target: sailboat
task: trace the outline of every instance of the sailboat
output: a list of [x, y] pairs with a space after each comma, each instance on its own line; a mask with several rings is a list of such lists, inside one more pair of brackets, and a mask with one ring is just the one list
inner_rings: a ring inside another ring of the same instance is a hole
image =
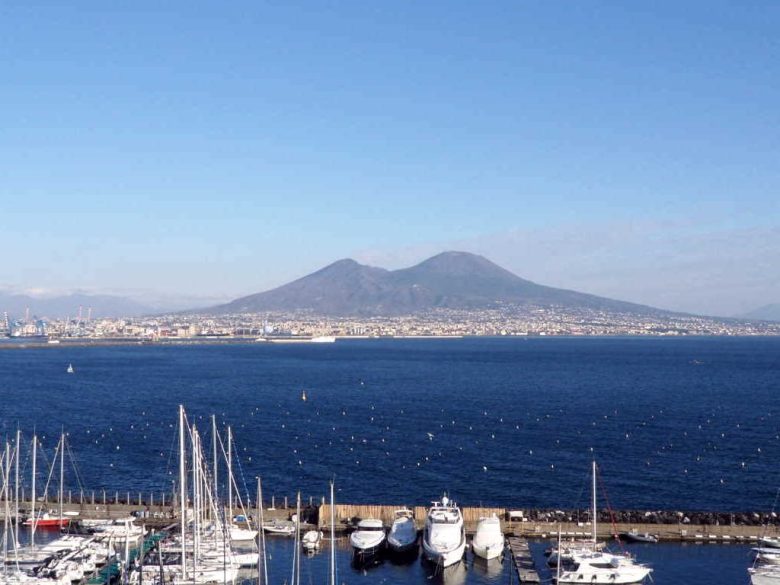
[[596, 487], [597, 467], [594, 459], [592, 466], [592, 536], [589, 546], [572, 547], [564, 551], [559, 544], [556, 554], [556, 562], [561, 568], [557, 570], [556, 580], [557, 584], [572, 583], [586, 583], [596, 585], [624, 585], [642, 583], [652, 571], [650, 567], [635, 562], [628, 554], [614, 554], [604, 550], [599, 550], [597, 546], [597, 502]]
[[66, 371], [68, 374], [72, 374], [74, 373], [74, 369], [71, 363], [70, 362], [66, 370]]
[[[34, 533], [37, 528], [63, 528], [69, 525], [71, 518], [67, 515], [63, 513], [64, 465], [65, 435], [63, 432], [55, 452], [55, 462], [59, 457], [60, 465], [60, 482], [58, 495], [59, 507], [59, 512], [52, 510], [46, 511], [41, 509], [36, 513], [34, 509], [35, 501], [31, 503], [33, 509], [29, 517], [24, 521], [23, 525], [32, 527]], [[35, 446], [38, 438], [34, 438], [33, 449], [33, 475], [35, 472]], [[33, 497], [34, 495], [34, 484], [33, 482]]]

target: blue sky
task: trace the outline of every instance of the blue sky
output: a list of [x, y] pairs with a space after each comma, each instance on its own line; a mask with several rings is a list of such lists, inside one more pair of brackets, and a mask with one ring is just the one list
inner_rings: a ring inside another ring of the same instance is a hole
[[2, 271], [0, 286], [49, 290], [82, 289], [230, 297], [271, 287], [345, 256], [394, 268], [420, 260], [430, 253], [455, 247], [483, 253], [528, 279], [675, 309], [731, 314], [780, 299], [780, 5], [773, 2], [315, 2], [145, 3], [77, 3], [5, 2], [0, 8], [0, 178]]

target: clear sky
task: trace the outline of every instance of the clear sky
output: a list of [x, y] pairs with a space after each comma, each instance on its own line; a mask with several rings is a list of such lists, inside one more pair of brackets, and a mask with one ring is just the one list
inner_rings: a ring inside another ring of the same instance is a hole
[[214, 2], [134, 2], [3, 2], [0, 6], [0, 286], [46, 290], [143, 291], [229, 298], [275, 286], [344, 256], [397, 268], [447, 248], [480, 252], [520, 275], [536, 281], [674, 309], [731, 315], [780, 298], [780, 2], [476, 2], [472, 1]]

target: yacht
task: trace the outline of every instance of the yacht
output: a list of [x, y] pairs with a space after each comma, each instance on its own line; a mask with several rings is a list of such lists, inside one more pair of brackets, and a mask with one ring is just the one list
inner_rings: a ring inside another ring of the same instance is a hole
[[359, 522], [356, 529], [350, 536], [350, 543], [353, 549], [355, 560], [359, 562], [369, 560], [377, 555], [384, 546], [386, 538], [384, 526], [381, 520], [373, 519], [364, 519]]
[[499, 557], [504, 549], [504, 536], [501, 530], [500, 520], [494, 513], [491, 517], [481, 517], [478, 522], [475, 535], [472, 541], [472, 549], [475, 555], [484, 559], [488, 560]]
[[652, 570], [647, 566], [636, 563], [628, 555], [617, 555], [601, 551], [575, 552], [566, 567], [562, 569], [556, 582], [560, 584], [569, 583], [585, 583], [599, 585], [622, 585], [642, 583]]
[[391, 550], [396, 553], [405, 553], [417, 550], [417, 532], [412, 511], [404, 508], [394, 511], [394, 520], [387, 538], [388, 545]]
[[462, 514], [456, 504], [444, 496], [440, 502], [434, 502], [428, 512], [426, 520], [423, 538], [423, 551], [427, 559], [443, 568], [453, 565], [461, 561], [465, 551], [466, 542], [464, 524]]

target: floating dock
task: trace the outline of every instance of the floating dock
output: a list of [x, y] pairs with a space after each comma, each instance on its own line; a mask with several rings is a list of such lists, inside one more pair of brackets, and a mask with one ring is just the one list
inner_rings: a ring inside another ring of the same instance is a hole
[[527, 542], [524, 538], [511, 536], [507, 539], [513, 563], [517, 572], [520, 583], [540, 583], [541, 579], [535, 567], [535, 564]]

